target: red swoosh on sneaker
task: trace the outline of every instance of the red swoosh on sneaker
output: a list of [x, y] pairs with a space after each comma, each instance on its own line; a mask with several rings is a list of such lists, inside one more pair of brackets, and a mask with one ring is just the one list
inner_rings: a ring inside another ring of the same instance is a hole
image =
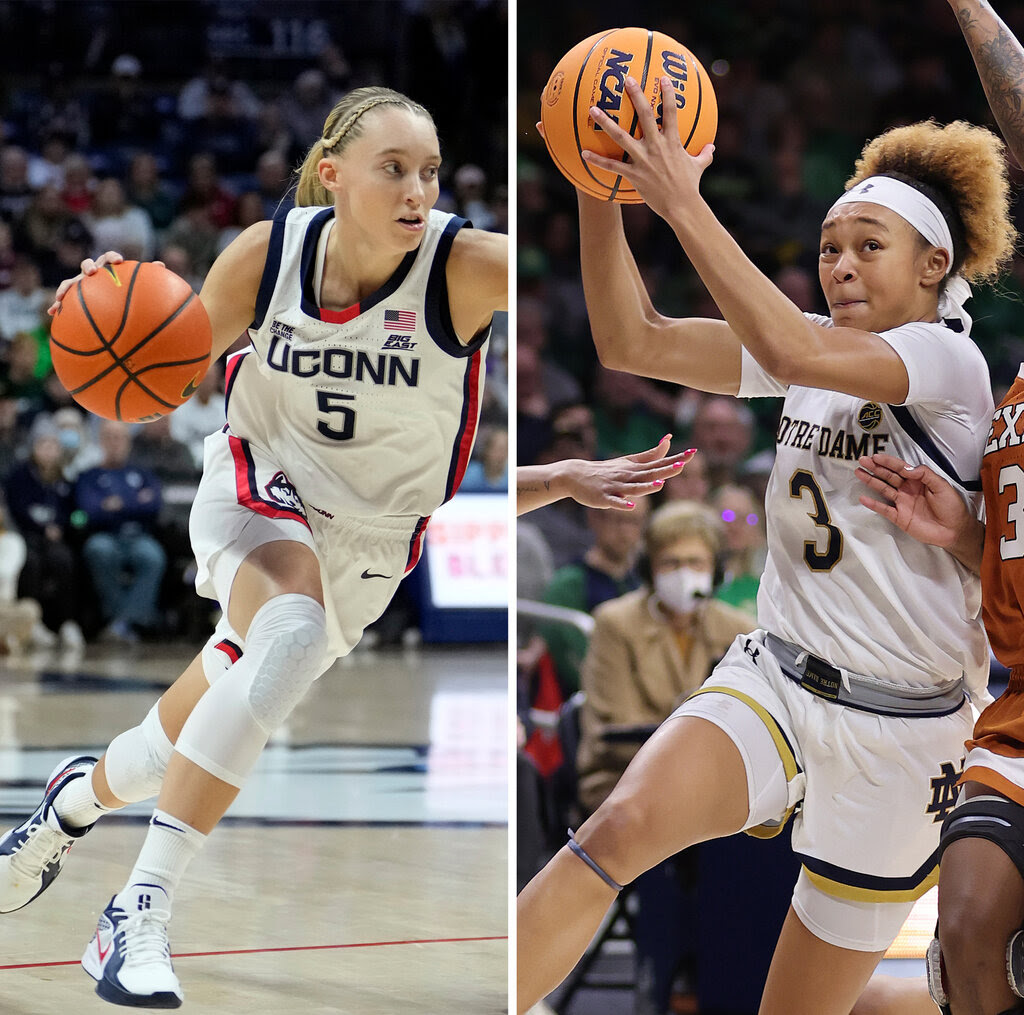
[[80, 766], [76, 765], [70, 765], [53, 778], [47, 785], [46, 792], [49, 793], [56, 784], [63, 778], [70, 773], [76, 770]]
[[97, 937], [97, 949], [100, 961], [102, 963], [110, 952], [113, 945], [113, 937], [105, 952], [102, 948], [99, 940]]

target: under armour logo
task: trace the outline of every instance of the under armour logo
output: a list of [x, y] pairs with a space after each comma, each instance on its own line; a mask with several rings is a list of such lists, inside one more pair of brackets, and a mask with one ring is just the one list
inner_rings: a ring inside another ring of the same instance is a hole
[[939, 823], [953, 810], [957, 800], [960, 771], [951, 763], [945, 762], [940, 765], [941, 776], [930, 779], [932, 799], [925, 812], [934, 815], [933, 823]]
[[751, 638], [747, 638], [744, 643], [743, 649], [745, 653], [749, 655], [755, 662], [759, 656], [761, 648], [755, 647], [755, 644]]
[[865, 193], [871, 189], [875, 186], [873, 183], [868, 182], [861, 186], [857, 191], [857, 193]]
[[138, 910], [142, 911], [151, 909], [151, 895], [147, 894], [143, 894], [138, 896]]

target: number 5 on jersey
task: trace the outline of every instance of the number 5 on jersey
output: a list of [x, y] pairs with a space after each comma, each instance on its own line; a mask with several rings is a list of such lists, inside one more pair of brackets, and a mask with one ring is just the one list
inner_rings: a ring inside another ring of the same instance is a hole
[[329, 415], [329, 420], [320, 419], [317, 423], [318, 432], [329, 439], [338, 441], [351, 440], [355, 435], [355, 420], [356, 414], [354, 408], [344, 403], [354, 401], [355, 396], [324, 391], [316, 391], [318, 412]]

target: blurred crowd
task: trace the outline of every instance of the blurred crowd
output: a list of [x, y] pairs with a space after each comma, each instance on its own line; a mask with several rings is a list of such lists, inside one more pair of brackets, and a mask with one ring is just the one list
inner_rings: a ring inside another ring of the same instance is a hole
[[[428, 107], [437, 121], [444, 159], [440, 208], [467, 216], [478, 228], [508, 230], [506, 117], [503, 112], [507, 21], [503, 2], [395, 3], [387, 20], [373, 1], [337, 4], [299, 0], [275, 14], [253, 0], [226, 6], [203, 2], [147, 5], [137, 20], [116, 0], [25, 2], [0, 6], [0, 332], [0, 519], [0, 651], [59, 645], [73, 649], [96, 637], [131, 643], [141, 638], [204, 635], [212, 618], [189, 587], [194, 576], [186, 519], [201, 471], [203, 437], [223, 424], [223, 363], [215, 364], [194, 398], [163, 420], [132, 427], [106, 423], [78, 408], [51, 369], [47, 308], [60, 281], [78, 274], [80, 261], [113, 248], [129, 259], [160, 260], [199, 290], [213, 260], [245, 227], [291, 206], [292, 175], [334, 104], [349, 88], [380, 83], [405, 91]], [[481, 433], [465, 484], [472, 489], [505, 489], [507, 445], [507, 324], [503, 314], [492, 341]], [[501, 68], [501, 95], [467, 85], [494, 77], [493, 66]]]

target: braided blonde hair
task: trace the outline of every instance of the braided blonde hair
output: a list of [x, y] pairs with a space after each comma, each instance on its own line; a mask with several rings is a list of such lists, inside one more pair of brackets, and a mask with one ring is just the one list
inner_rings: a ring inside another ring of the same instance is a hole
[[356, 88], [344, 96], [331, 111], [325, 122], [322, 137], [314, 142], [297, 172], [295, 206], [330, 206], [334, 201], [319, 179], [318, 164], [324, 157], [341, 154], [350, 142], [362, 134], [361, 119], [366, 112], [380, 105], [394, 105], [426, 118], [434, 126], [432, 116], [423, 106], [397, 91], [379, 86]]

